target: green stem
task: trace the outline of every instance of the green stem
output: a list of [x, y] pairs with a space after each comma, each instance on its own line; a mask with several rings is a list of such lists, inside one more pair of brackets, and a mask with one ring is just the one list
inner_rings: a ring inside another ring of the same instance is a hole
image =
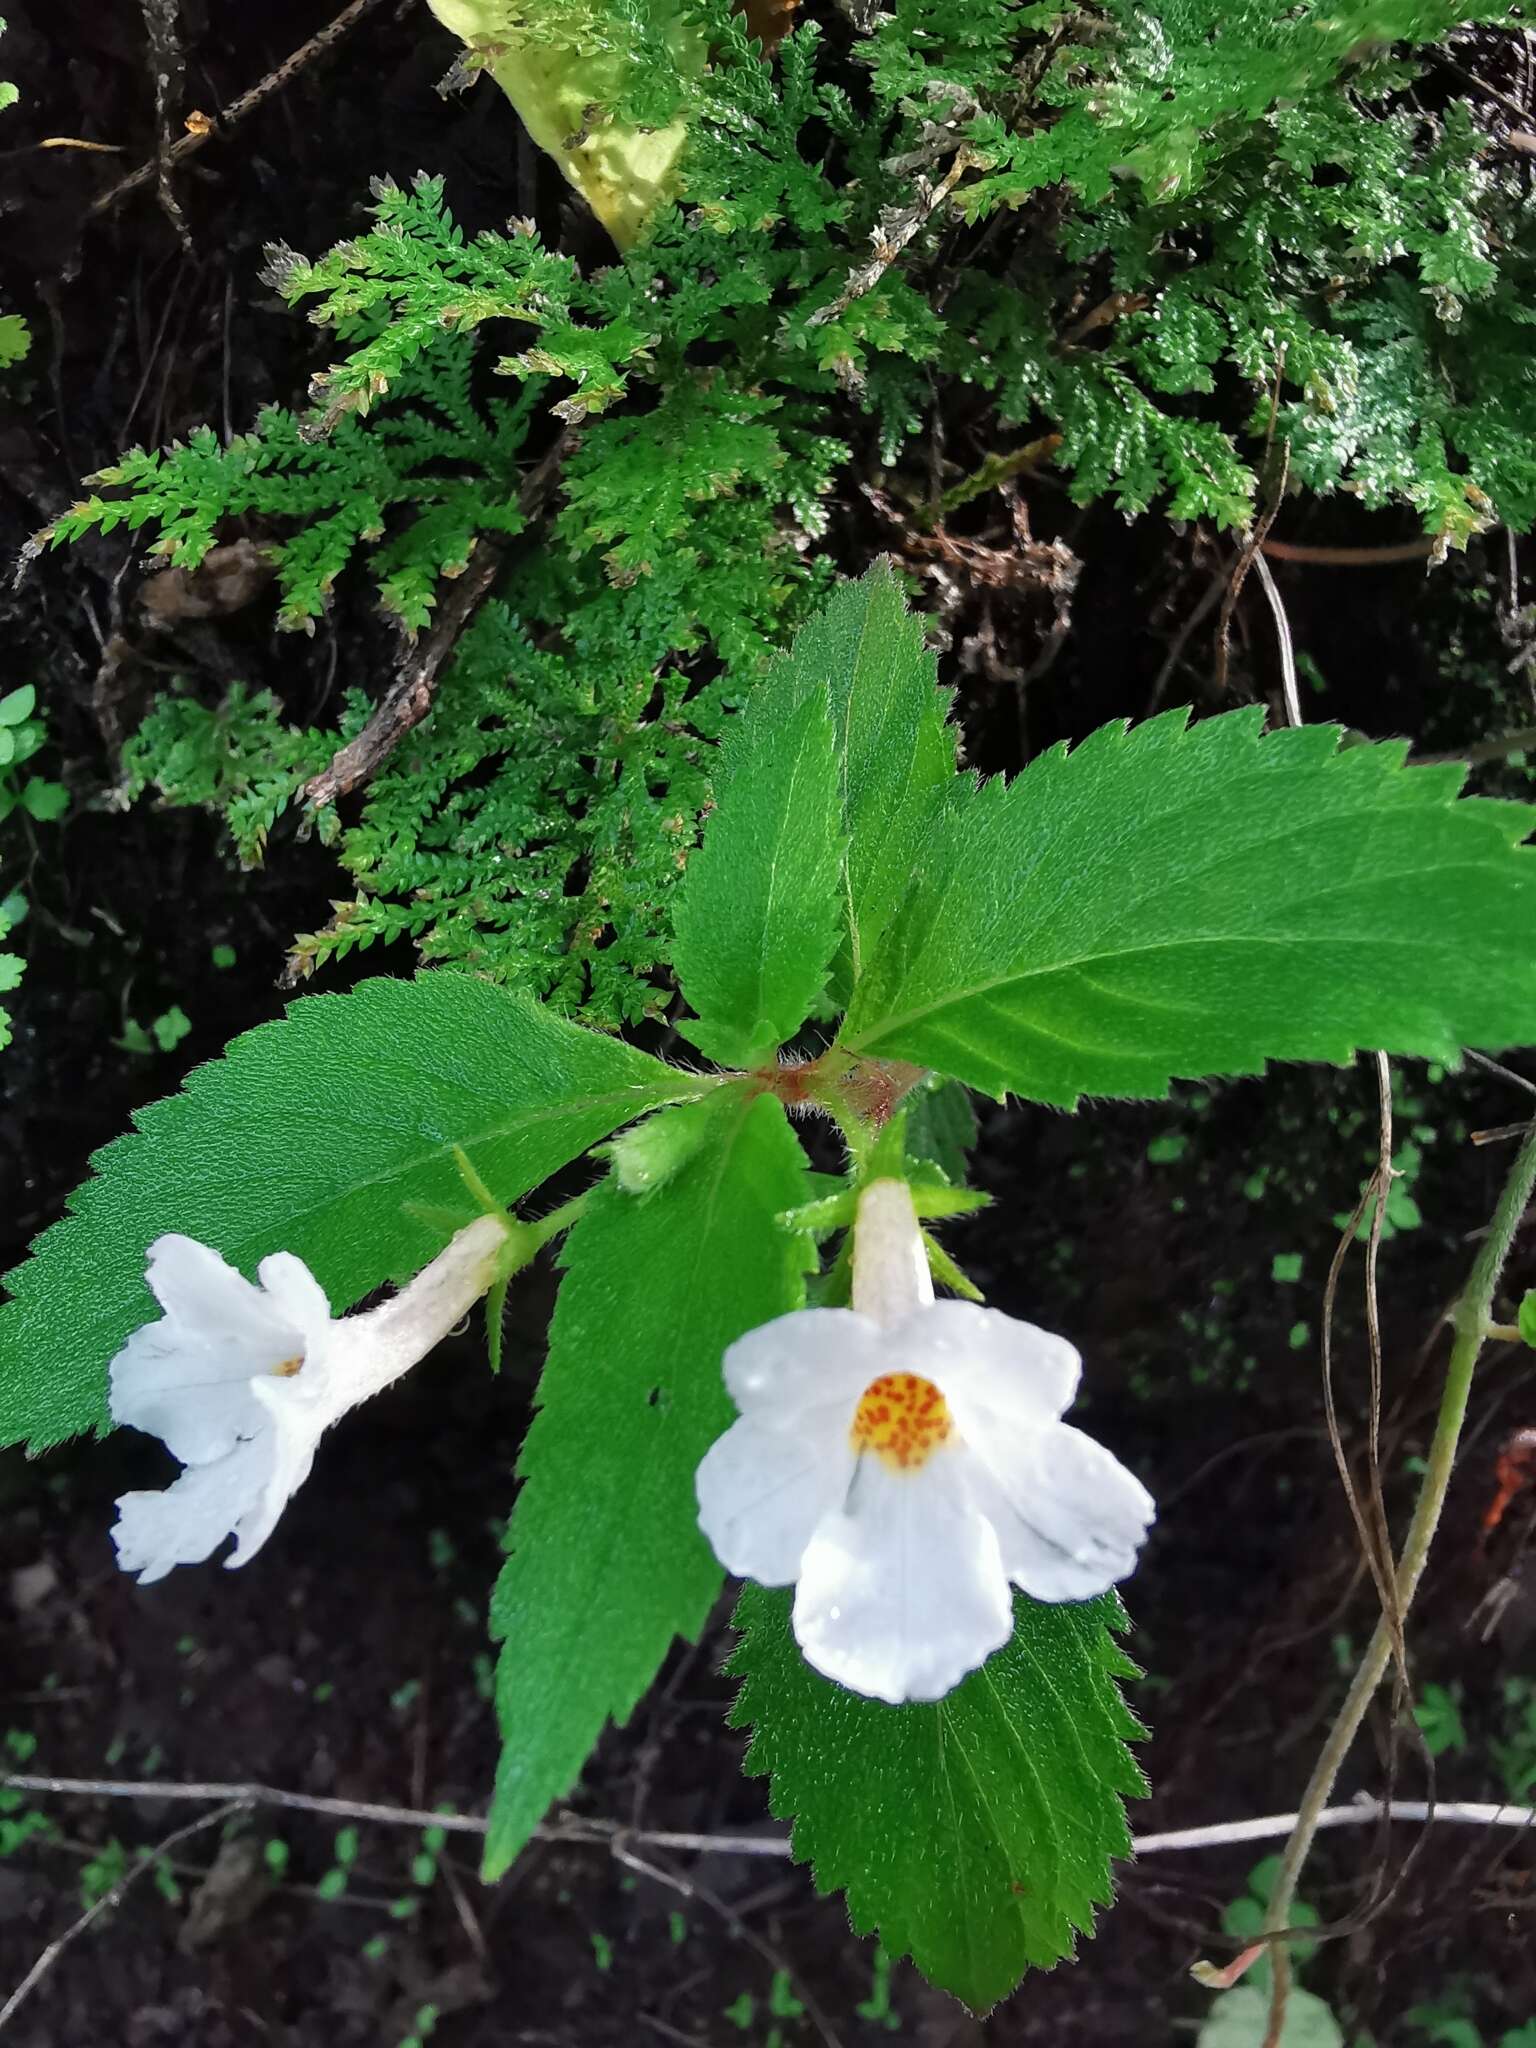
[[[1512, 1241], [1536, 1187], [1536, 1124], [1532, 1124], [1513, 1165], [1467, 1283], [1452, 1314], [1454, 1337], [1435, 1430], [1414, 1513], [1394, 1576], [1399, 1623], [1405, 1619], [1422, 1576], [1447, 1493], [1477, 1360], [1489, 1331], [1491, 1306]], [[1284, 1854], [1266, 1917], [1266, 1932], [1275, 1933], [1289, 1923], [1297, 1882], [1338, 1775], [1392, 1656], [1393, 1630], [1381, 1618], [1312, 1773]], [[1272, 1945], [1273, 1976], [1269, 2019], [1263, 2048], [1278, 2048], [1290, 1983], [1290, 1953], [1283, 1942]]]
[[940, 523], [965, 504], [1021, 474], [1035, 470], [1052, 456], [1061, 443], [1062, 437], [1058, 432], [1040, 437], [1007, 454], [990, 454], [977, 469], [943, 494], [927, 523]]
[[527, 1223], [522, 1226], [529, 1234], [530, 1257], [557, 1236], [570, 1229], [580, 1218], [586, 1207], [589, 1197], [589, 1191], [568, 1201], [544, 1217]]

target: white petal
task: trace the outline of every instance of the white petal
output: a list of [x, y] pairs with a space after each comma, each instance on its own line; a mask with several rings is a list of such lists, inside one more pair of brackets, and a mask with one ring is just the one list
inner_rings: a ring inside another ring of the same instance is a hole
[[167, 1236], [150, 1247], [147, 1279], [167, 1313], [132, 1334], [109, 1367], [109, 1409], [114, 1420], [159, 1436], [182, 1462], [202, 1464], [229, 1452], [240, 1438], [255, 1435], [264, 1421], [250, 1391], [252, 1380], [305, 1353], [305, 1335], [275, 1304], [210, 1249], [182, 1236]]
[[207, 1348], [187, 1342], [184, 1334], [164, 1319], [136, 1331], [111, 1363], [109, 1407], [113, 1420], [161, 1437], [181, 1462], [204, 1464], [230, 1451], [240, 1438], [253, 1435], [263, 1424], [252, 1390], [250, 1370], [232, 1380], [196, 1376], [216, 1371], [216, 1358]]
[[919, 1374], [936, 1383], [952, 1408], [963, 1436], [984, 1435], [993, 1415], [1036, 1426], [1056, 1419], [1072, 1402], [1081, 1372], [1080, 1354], [1066, 1339], [996, 1310], [965, 1302], [943, 1301], [921, 1310], [891, 1333], [896, 1367]]
[[281, 1314], [295, 1325], [308, 1340], [324, 1331], [331, 1321], [330, 1304], [324, 1290], [304, 1262], [293, 1254], [280, 1251], [263, 1259], [258, 1267], [258, 1277], [268, 1299]]
[[269, 1429], [258, 1438], [237, 1444], [228, 1454], [204, 1465], [189, 1466], [172, 1485], [160, 1492], [144, 1491], [127, 1493], [118, 1500], [119, 1519], [112, 1532], [120, 1566], [147, 1584], [161, 1579], [177, 1564], [203, 1562], [262, 1502], [273, 1478], [273, 1436]]
[[856, 1458], [840, 1416], [826, 1423], [824, 1409], [793, 1430], [763, 1428], [752, 1419], [739, 1420], [713, 1445], [697, 1469], [696, 1482], [700, 1525], [722, 1565], [731, 1573], [770, 1586], [790, 1584], [798, 1577], [802, 1557], [818, 1524], [846, 1500]]
[[727, 1349], [722, 1363], [726, 1384], [740, 1412], [767, 1427], [798, 1427], [807, 1411], [825, 1408], [841, 1410], [846, 1428], [865, 1388], [891, 1366], [889, 1335], [868, 1318], [848, 1309], [813, 1308], [792, 1312], [748, 1332]]
[[300, 1381], [270, 1378], [257, 1382], [253, 1392], [270, 1417], [266, 1440], [269, 1472], [259, 1500], [237, 1523], [238, 1543], [225, 1564], [231, 1569], [249, 1562], [270, 1535], [287, 1501], [308, 1477], [321, 1433], [342, 1409], [300, 1391]]
[[1002, 1422], [983, 1437], [969, 1440], [974, 1498], [996, 1527], [1006, 1573], [1025, 1591], [1042, 1601], [1080, 1600], [1100, 1594], [1131, 1573], [1156, 1507], [1146, 1489], [1108, 1450], [1082, 1431], [1057, 1422], [1035, 1431]]
[[808, 1661], [825, 1675], [855, 1691], [894, 1703], [940, 1699], [1009, 1638], [1012, 1626], [1011, 1598], [993, 1527], [974, 1507], [964, 1487], [964, 1460], [942, 1451], [914, 1471], [893, 1471], [872, 1455], [860, 1459], [848, 1506], [824, 1519], [804, 1554], [794, 1607], [794, 1632]]
[[[245, 1279], [214, 1250], [185, 1236], [173, 1234], [159, 1238], [149, 1247], [146, 1280], [171, 1322], [192, 1335], [264, 1354], [275, 1343], [301, 1334], [293, 1320], [261, 1289]], [[236, 1377], [233, 1364], [221, 1376]], [[247, 1370], [261, 1370], [259, 1363]]]

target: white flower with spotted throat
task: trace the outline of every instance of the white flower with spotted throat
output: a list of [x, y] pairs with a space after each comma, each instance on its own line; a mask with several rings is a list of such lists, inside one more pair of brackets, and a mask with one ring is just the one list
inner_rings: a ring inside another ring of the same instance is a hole
[[147, 1281], [165, 1315], [135, 1332], [111, 1363], [109, 1407], [114, 1420], [159, 1436], [186, 1469], [166, 1490], [129, 1492], [120, 1498], [113, 1536], [121, 1566], [150, 1584], [178, 1565], [204, 1561], [231, 1534], [238, 1540], [226, 1566], [245, 1565], [268, 1539], [287, 1501], [308, 1476], [321, 1433], [354, 1406], [393, 1382], [429, 1352], [494, 1284], [509, 1225], [487, 1215], [464, 1229], [403, 1291], [370, 1312], [334, 1320], [322, 1288], [301, 1259], [282, 1251], [262, 1260], [254, 1286], [207, 1246], [179, 1234], [160, 1237], [149, 1247]]
[[749, 1332], [726, 1350], [723, 1372], [741, 1417], [707, 1453], [696, 1475], [701, 1527], [727, 1571], [771, 1586], [795, 1584], [792, 1626], [813, 1667], [852, 1690], [893, 1703], [938, 1700], [1010, 1638], [1013, 1622], [1010, 1582], [1042, 1602], [1077, 1601], [1099, 1594], [1131, 1572], [1155, 1507], [1145, 1488], [1102, 1445], [1059, 1420], [1076, 1392], [1081, 1358], [1066, 1340], [999, 1312], [964, 1302], [936, 1302], [919, 1227], [906, 1183], [881, 1179], [860, 1197], [854, 1233], [852, 1308], [798, 1310]]

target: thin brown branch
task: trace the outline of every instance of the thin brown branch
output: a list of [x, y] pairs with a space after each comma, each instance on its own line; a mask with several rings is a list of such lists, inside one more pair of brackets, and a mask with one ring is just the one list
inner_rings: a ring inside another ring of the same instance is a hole
[[1262, 545], [1253, 558], [1253, 567], [1269, 603], [1276, 630], [1281, 664], [1283, 698], [1288, 722], [1294, 727], [1300, 727], [1304, 722], [1300, 705], [1296, 659], [1287, 615], [1276, 583], [1263, 556]]
[[855, 300], [869, 293], [916, 235], [940, 210], [975, 159], [968, 147], [954, 137], [955, 156], [948, 170], [935, 186], [919, 176], [914, 197], [908, 207], [884, 209], [871, 238], [875, 249], [871, 258], [848, 275], [843, 290], [828, 304], [815, 310], [807, 319], [807, 327], [818, 327], [839, 318]]
[[70, 1945], [88, 1930], [95, 1920], [117, 1905], [136, 1881], [179, 1844], [222, 1823], [249, 1804], [244, 1798], [236, 1797], [190, 1821], [141, 1854], [120, 1880], [83, 1912], [61, 1935], [47, 1945], [0, 2010], [1, 2032]]
[[1225, 592], [1218, 624], [1214, 684], [1218, 695], [1226, 692], [1231, 624], [1241, 592], [1251, 569], [1258, 564], [1275, 621], [1286, 684], [1286, 707], [1289, 720], [1294, 726], [1302, 723], [1295, 685], [1295, 665], [1288, 624], [1278, 592], [1262, 560], [1261, 549], [1282, 505], [1289, 468], [1289, 442], [1281, 441], [1278, 469], [1266, 494], [1267, 501], [1255, 525], [1245, 537]]
[[927, 523], [945, 520], [956, 510], [976, 497], [1021, 475], [1031, 474], [1050, 459], [1060, 447], [1063, 436], [1059, 433], [1048, 433], [1013, 451], [989, 455], [979, 467], [942, 495], [935, 510], [919, 515]]
[[353, 0], [324, 28], [233, 102], [216, 118], [188, 116], [189, 132], [101, 194], [88, 209], [88, 218], [94, 218], [110, 210], [131, 193], [164, 178], [170, 168], [202, 148], [213, 136], [223, 136], [306, 66], [327, 51], [381, 0]]
[[306, 785], [304, 795], [315, 810], [337, 800], [371, 778], [408, 733], [425, 719], [433, 705], [439, 674], [473, 616], [490, 591], [504, 560], [500, 550], [482, 536], [472, 545], [466, 566], [438, 611], [431, 629], [410, 651], [360, 733], [337, 751], [328, 765]]
[[[432, 707], [440, 673], [465, 630], [492, 588], [504, 560], [500, 549], [482, 535], [472, 546], [465, 566], [440, 606], [430, 630], [410, 650], [361, 732], [337, 751], [328, 765], [305, 786], [304, 795], [311, 808], [318, 810], [368, 781], [409, 732], [423, 721]], [[519, 508], [525, 520], [532, 520], [543, 507], [574, 437], [564, 432], [528, 474], [519, 493]]]
[[1423, 559], [1433, 554], [1440, 543], [1435, 536], [1423, 536], [1413, 541], [1369, 547], [1339, 547], [1288, 542], [1267, 537], [1262, 544], [1262, 552], [1271, 559], [1301, 564], [1347, 568], [1377, 566]]
[[614, 1838], [613, 1857], [630, 1870], [666, 1886], [690, 1902], [701, 1902], [718, 1915], [732, 1936], [745, 1941], [773, 1971], [788, 1980], [827, 2048], [843, 2048], [839, 2036], [807, 1985], [791, 1969], [785, 1956], [761, 1935], [757, 1933], [729, 1903], [695, 1877], [688, 1877], [634, 1854], [623, 1835]]
[[1495, 739], [1475, 743], [1457, 751], [1413, 756], [1414, 765], [1441, 765], [1459, 763], [1473, 765], [1505, 759], [1514, 754], [1536, 750], [1536, 727], [1527, 727]]
[[[90, 1779], [19, 1773], [0, 1776], [0, 1788], [45, 1795], [145, 1801], [217, 1802], [226, 1809], [273, 1808], [386, 1826], [485, 1835], [489, 1822], [480, 1816], [304, 1794], [255, 1783]], [[687, 1853], [791, 1857], [788, 1835], [709, 1833], [631, 1829], [612, 1822], [568, 1817], [536, 1827], [532, 1838], [546, 1843], [610, 1847], [616, 1843]], [[1362, 1792], [1351, 1803], [1325, 1809], [1317, 1824], [1328, 1829], [1388, 1820], [1423, 1824], [1444, 1823], [1536, 1829], [1536, 1809], [1498, 1803], [1384, 1801]], [[1299, 1816], [1285, 1813], [1149, 1834], [1132, 1838], [1136, 1855], [1188, 1851], [1273, 1838], [1289, 1832]], [[151, 1855], [164, 1855], [169, 1844], [163, 1843]]]
[[1076, 347], [1090, 334], [1117, 321], [1125, 316], [1145, 309], [1151, 301], [1145, 293], [1116, 291], [1102, 299], [1060, 337], [1059, 345], [1063, 348]]
[[[1508, 1176], [1470, 1274], [1451, 1314], [1454, 1337], [1433, 1436], [1417, 1502], [1395, 1574], [1397, 1625], [1402, 1628], [1419, 1585], [1440, 1520], [1464, 1424], [1476, 1367], [1485, 1343], [1494, 1299], [1512, 1243], [1536, 1190], [1536, 1127], [1534, 1123]], [[1273, 1939], [1269, 2018], [1262, 2048], [1279, 2048], [1292, 1972], [1288, 1948], [1277, 1937], [1286, 1927], [1298, 1880], [1326, 1802], [1395, 1651], [1394, 1632], [1382, 1616], [1312, 1771], [1295, 1828], [1287, 1842], [1266, 1914], [1266, 1935]]]

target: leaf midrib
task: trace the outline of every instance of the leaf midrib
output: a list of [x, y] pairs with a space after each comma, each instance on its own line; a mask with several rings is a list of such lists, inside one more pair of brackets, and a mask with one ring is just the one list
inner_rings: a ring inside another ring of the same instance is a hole
[[[944, 992], [927, 1002], [891, 1016], [842, 1041], [848, 1051], [864, 1051], [888, 1037], [939, 1012], [958, 1007], [1005, 988], [1115, 961], [1206, 946], [1253, 947], [1265, 946], [1288, 947], [1338, 946], [1407, 948], [1423, 954], [1434, 949], [1423, 933], [1402, 939], [1376, 932], [1362, 934], [1341, 931], [1324, 934], [1278, 935], [1252, 933], [1209, 933], [1116, 947], [1030, 967], [1012, 969]], [[1414, 870], [1410, 880], [1418, 881], [1429, 875], [1467, 869], [1482, 873], [1490, 863], [1463, 861]], [[1335, 891], [1322, 891], [1298, 900], [1298, 904], [1314, 902]], [[1340, 885], [1351, 889], [1359, 884]]]

